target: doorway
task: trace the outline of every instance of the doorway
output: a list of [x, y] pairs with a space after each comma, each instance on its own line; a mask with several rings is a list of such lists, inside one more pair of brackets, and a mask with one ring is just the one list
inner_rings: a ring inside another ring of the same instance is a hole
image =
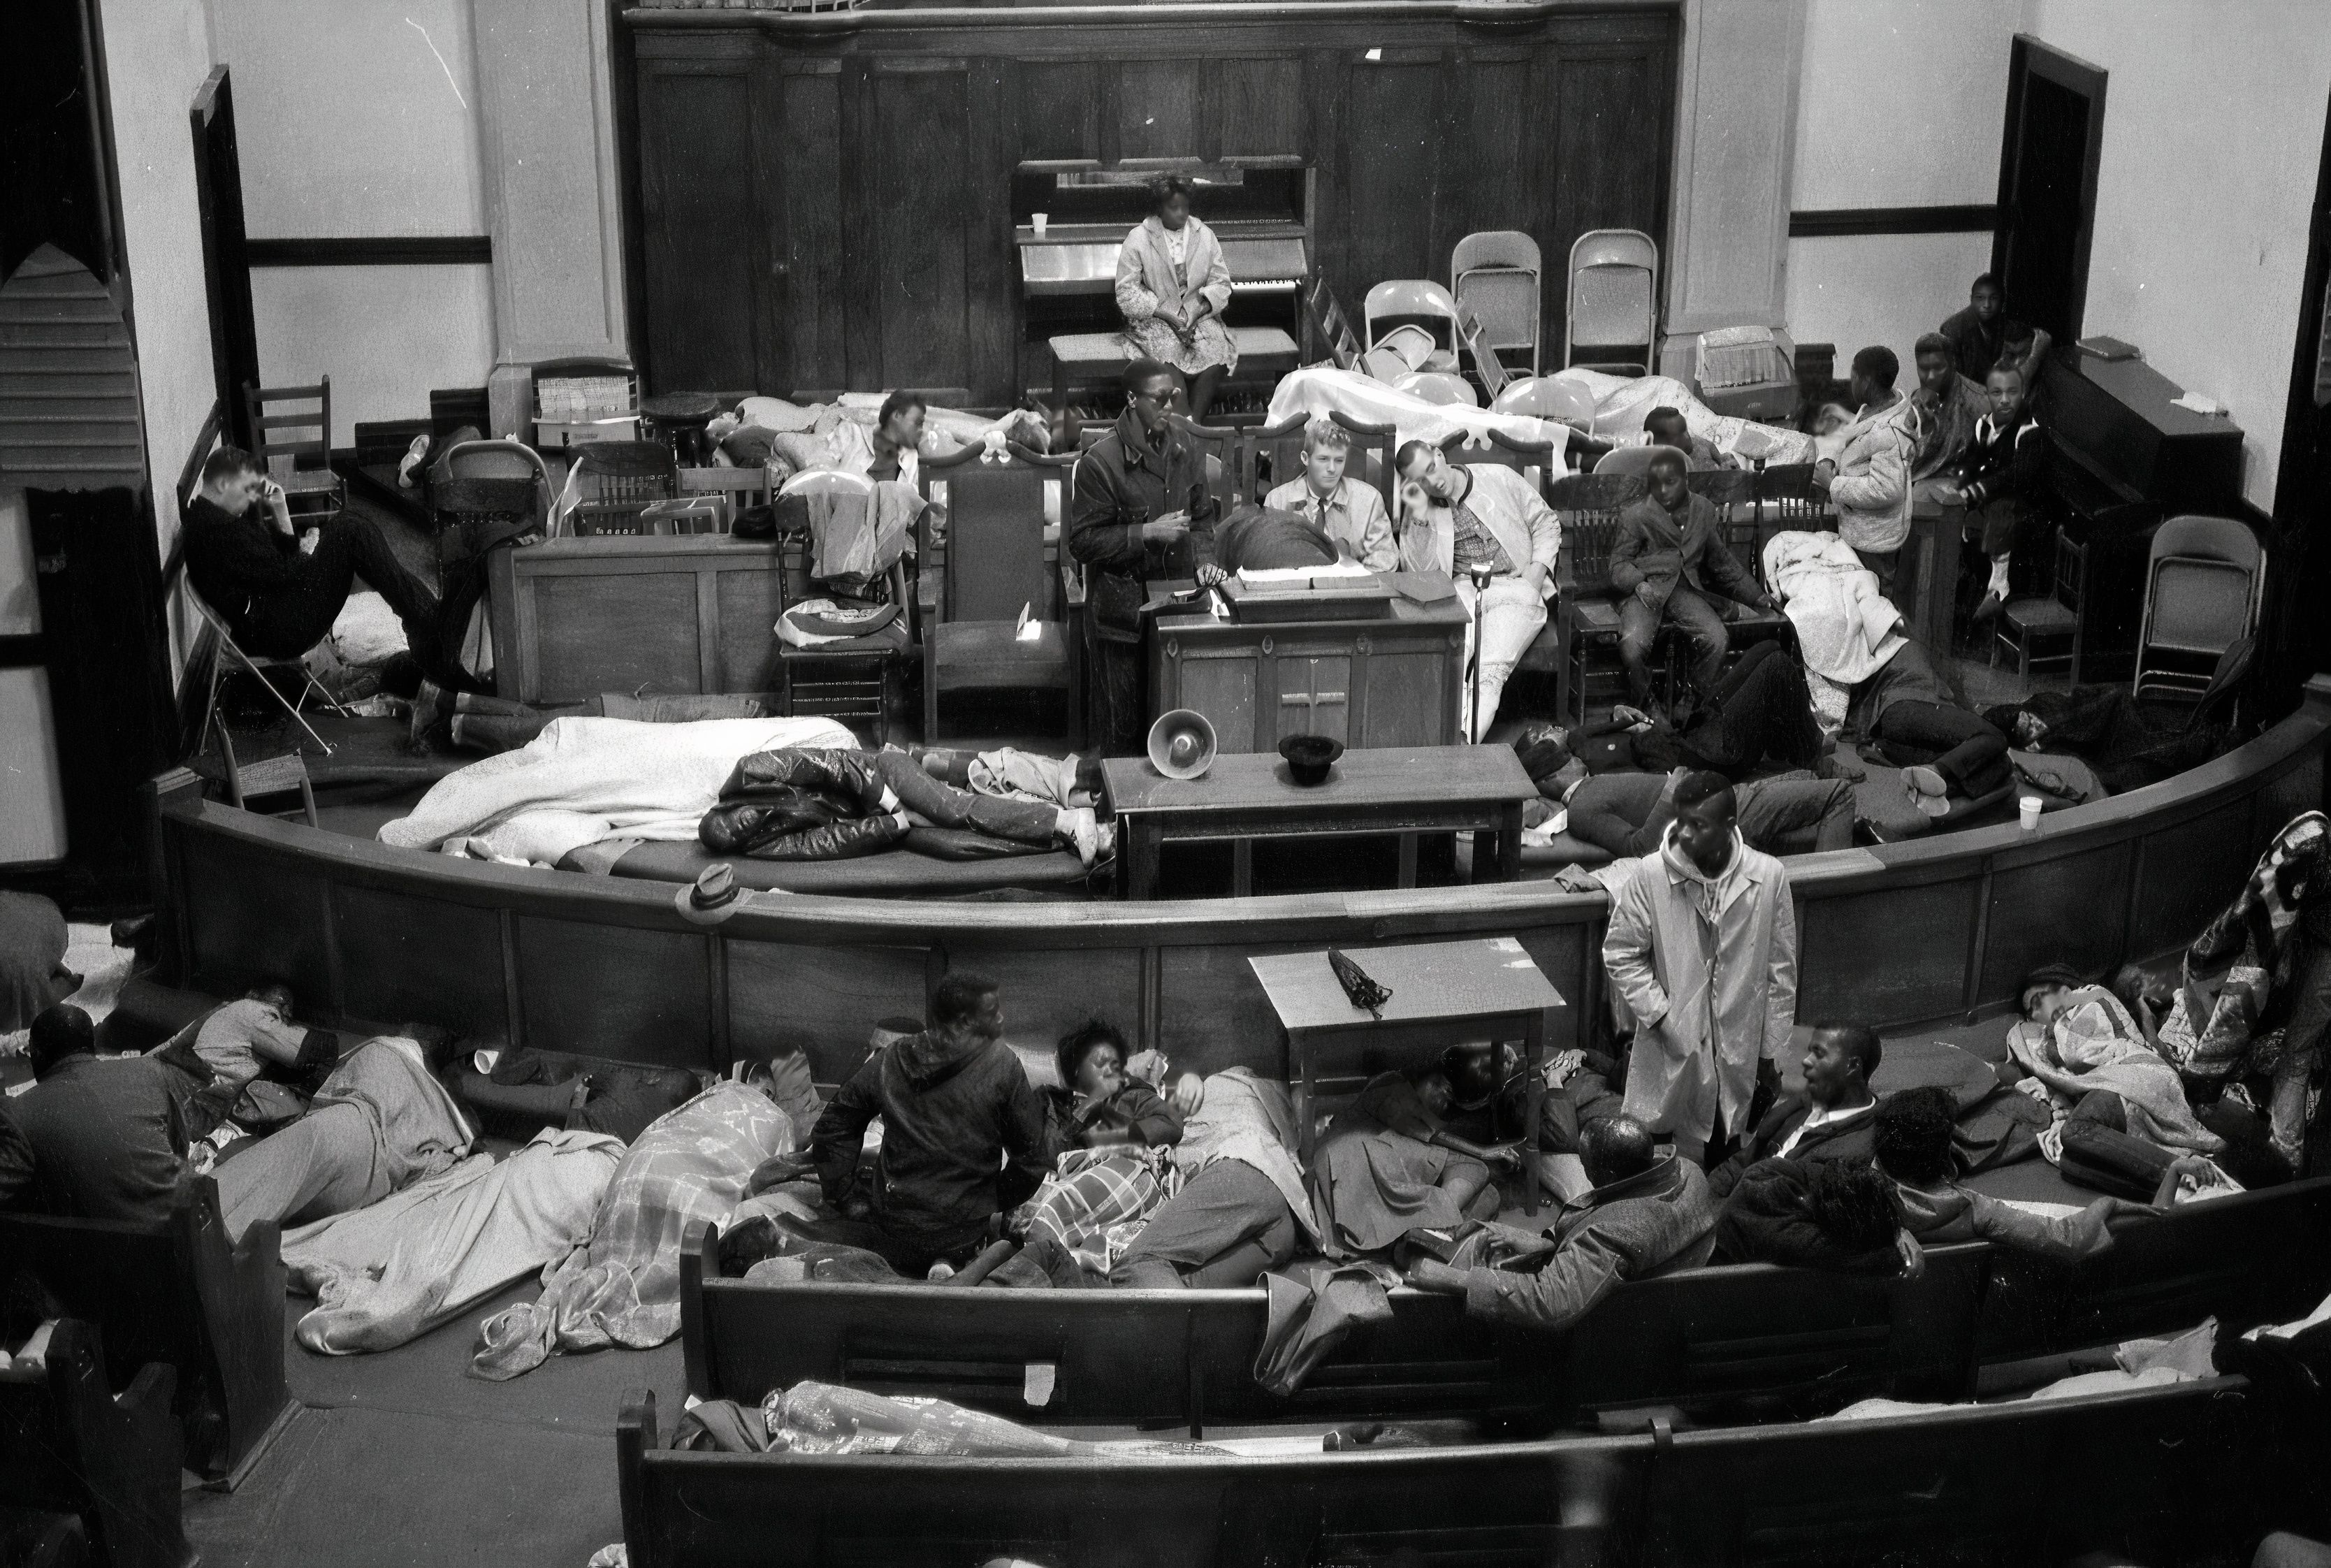
[[2025, 35], [2017, 35], [2012, 48], [1992, 271], [2002, 282], [2011, 315], [2049, 333], [2057, 343], [2071, 344], [2081, 335], [2106, 102], [2107, 71]]
[[254, 442], [242, 389], [258, 382], [259, 369], [230, 68], [215, 65], [198, 91], [189, 110], [194, 142], [195, 185], [211, 330], [214, 381], [224, 437], [230, 444], [249, 448]]

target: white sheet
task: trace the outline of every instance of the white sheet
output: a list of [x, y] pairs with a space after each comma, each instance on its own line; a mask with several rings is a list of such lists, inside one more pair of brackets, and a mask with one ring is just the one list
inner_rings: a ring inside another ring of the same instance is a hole
[[1877, 578], [1837, 534], [1791, 530], [1774, 534], [1763, 549], [1766, 582], [1784, 598], [1784, 610], [1797, 631], [1805, 668], [1843, 688], [1857, 685], [1884, 666], [1902, 644], [1899, 610], [1879, 592]]
[[1684, 382], [1668, 376], [1619, 377], [1577, 367], [1556, 372], [1553, 378], [1582, 387], [1595, 400], [1596, 411], [1590, 434], [1604, 439], [1641, 436], [1645, 417], [1654, 408], [1671, 405], [1683, 413], [1689, 433], [1709, 442], [1717, 451], [1746, 460], [1760, 458], [1773, 464], [1807, 464], [1814, 461], [1814, 439], [1798, 432], [1718, 414], [1699, 400]]
[[301, 1345], [320, 1354], [341, 1354], [390, 1350], [449, 1320], [468, 1307], [564, 1256], [587, 1240], [600, 1202], [625, 1149], [620, 1139], [593, 1133], [546, 1130], [504, 1162], [481, 1154], [370, 1206], [297, 1228], [282, 1236], [281, 1251], [290, 1284], [319, 1297], [294, 1331]]
[[1266, 420], [1274, 427], [1299, 413], [1315, 419], [1335, 411], [1357, 423], [1394, 425], [1397, 441], [1421, 440], [1437, 444], [1460, 431], [1479, 445], [1493, 430], [1514, 441], [1554, 442], [1556, 478], [1570, 472], [1565, 455], [1570, 432], [1565, 425], [1528, 415], [1497, 413], [1482, 408], [1432, 404], [1368, 376], [1321, 366], [1298, 369], [1283, 377], [1274, 392]]
[[661, 724], [567, 716], [554, 720], [527, 746], [475, 762], [438, 781], [408, 815], [383, 825], [377, 837], [391, 846], [550, 865], [574, 849], [616, 836], [668, 841], [690, 841], [737, 760], [753, 752], [788, 746], [858, 747], [852, 732], [831, 719], [771, 717]]

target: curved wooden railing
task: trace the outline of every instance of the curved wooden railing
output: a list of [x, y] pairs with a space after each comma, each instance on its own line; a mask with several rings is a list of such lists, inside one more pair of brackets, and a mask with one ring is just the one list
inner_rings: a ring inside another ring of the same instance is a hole
[[[976, 968], [1002, 981], [1010, 1035], [1045, 1041], [1092, 1012], [1109, 1016], [1193, 1071], [1281, 1065], [1277, 1025], [1245, 960], [1264, 953], [1491, 935], [1518, 936], [1569, 1003], [1553, 1031], [1556, 1043], [1594, 1031], [1602, 997], [1599, 948], [1607, 900], [1543, 882], [1165, 903], [977, 904], [759, 894], [725, 925], [705, 930], [679, 917], [668, 885], [462, 861], [295, 825], [202, 799], [199, 780], [182, 771], [157, 781], [156, 844], [165, 916], [166, 979], [229, 995], [263, 977], [290, 984], [306, 1013], [345, 1023], [435, 1022], [474, 1038], [632, 1061], [707, 1067], [787, 1049], [805, 1049], [822, 1081], [854, 1065], [874, 1020], [921, 1013], [928, 989], [951, 967]], [[2090, 973], [2181, 946], [2241, 888], [2264, 840], [2292, 814], [2324, 804], [2331, 677], [2315, 678], [2298, 710], [2254, 741], [2168, 782], [2048, 816], [2037, 832], [2005, 825], [1891, 846], [1791, 858], [1787, 864], [1800, 918], [1800, 1018], [1900, 1026], [1962, 1016], [2006, 1003], [2031, 966], [2060, 960]]]

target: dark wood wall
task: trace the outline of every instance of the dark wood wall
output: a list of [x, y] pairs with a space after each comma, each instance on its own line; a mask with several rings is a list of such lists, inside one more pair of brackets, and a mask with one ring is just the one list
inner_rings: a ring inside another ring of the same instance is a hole
[[1546, 271], [1545, 336], [1559, 354], [1566, 252], [1583, 231], [1624, 225], [1665, 240], [1678, 19], [1672, 8], [1511, 5], [1483, 24], [1480, 8], [1425, 0], [1399, 5], [1218, 5], [1198, 24], [1141, 6], [1079, 10], [1072, 23], [1042, 10], [874, 11], [832, 16], [703, 11], [626, 12], [633, 75], [628, 129], [636, 352], [652, 389], [963, 387], [978, 403], [1002, 403], [1050, 380], [1042, 344], [1026, 342], [1008, 195], [1020, 160], [1299, 156], [1318, 168], [1313, 256], [1351, 312], [1377, 280], [1448, 275], [1451, 249], [1467, 232], [1518, 227], [1540, 242]]

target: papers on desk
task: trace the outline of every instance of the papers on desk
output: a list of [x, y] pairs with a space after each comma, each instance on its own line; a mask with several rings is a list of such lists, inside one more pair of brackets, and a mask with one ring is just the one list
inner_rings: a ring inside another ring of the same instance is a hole
[[1256, 570], [1242, 568], [1236, 575], [1240, 584], [1250, 586], [1305, 586], [1319, 581], [1365, 579], [1375, 575], [1367, 567], [1355, 561], [1340, 561], [1331, 565], [1297, 568]]

